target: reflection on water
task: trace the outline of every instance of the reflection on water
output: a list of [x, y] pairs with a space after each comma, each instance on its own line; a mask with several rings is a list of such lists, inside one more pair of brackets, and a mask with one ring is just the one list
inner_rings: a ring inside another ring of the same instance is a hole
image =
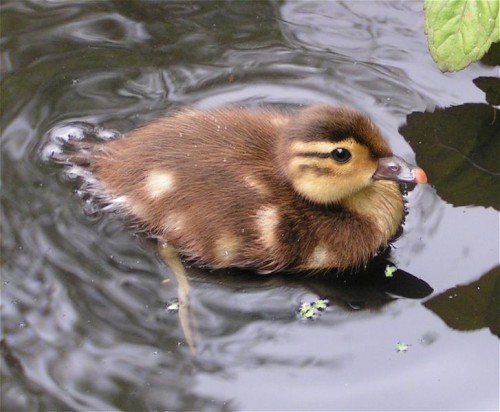
[[[498, 406], [498, 340], [486, 328], [463, 334], [450, 328], [417, 298], [387, 287], [389, 280], [354, 286], [347, 280], [304, 281], [269, 278], [257, 282], [233, 276], [234, 282], [192, 270], [192, 296], [200, 329], [200, 352], [191, 357], [175, 314], [169, 313], [164, 305], [177, 297], [175, 282], [160, 283], [171, 275], [156, 254], [156, 248], [112, 216], [88, 215], [71, 182], [39, 157], [50, 140], [50, 131], [77, 121], [124, 133], [178, 106], [210, 107], [222, 104], [306, 104], [322, 102], [352, 104], [371, 115], [396, 151], [411, 161], [418, 141], [407, 142], [396, 132], [409, 113], [470, 102], [484, 102], [484, 95], [471, 81], [480, 76], [494, 76], [495, 69], [477, 65], [459, 73], [441, 75], [427, 53], [420, 2], [184, 2], [122, 1], [94, 2], [10, 0], [1, 3], [1, 127], [2, 209], [1, 300], [2, 410], [335, 410], [360, 409], [401, 410], [410, 409], [492, 409]], [[406, 230], [389, 257], [398, 267], [431, 285], [438, 295], [459, 284], [473, 284], [498, 263], [498, 212], [480, 207], [457, 208], [443, 202], [430, 185], [410, 191]], [[295, 315], [300, 303], [314, 300], [328, 292], [333, 305], [317, 321], [300, 322]], [[404, 355], [394, 351], [398, 340], [412, 344]], [[389, 300], [387, 294], [412, 297]], [[478, 382], [471, 393], [471, 381]], [[407, 292], [416, 290], [412, 282]]]

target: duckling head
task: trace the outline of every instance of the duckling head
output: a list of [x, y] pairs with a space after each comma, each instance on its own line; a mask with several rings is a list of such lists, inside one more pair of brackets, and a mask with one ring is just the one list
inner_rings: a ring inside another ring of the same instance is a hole
[[322, 105], [311, 107], [302, 111], [285, 127], [283, 144], [280, 148], [280, 160], [282, 168], [296, 191], [310, 201], [322, 204], [335, 204], [373, 185], [379, 180], [384, 180], [402, 183], [425, 183], [427, 179], [424, 171], [407, 163], [402, 159], [394, 155], [377, 128], [368, 117], [350, 108]]

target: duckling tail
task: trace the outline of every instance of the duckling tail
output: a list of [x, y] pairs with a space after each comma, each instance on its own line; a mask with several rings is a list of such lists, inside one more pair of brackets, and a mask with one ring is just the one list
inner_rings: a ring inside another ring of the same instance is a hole
[[91, 215], [99, 209], [98, 204], [101, 210], [108, 202], [102, 202], [104, 193], [100, 183], [94, 174], [93, 159], [96, 148], [105, 142], [122, 136], [117, 132], [103, 129], [92, 124], [80, 122], [75, 122], [59, 126], [49, 131], [46, 145], [42, 149], [40, 155], [41, 160], [48, 164], [56, 164], [63, 167], [63, 176], [65, 180], [75, 181], [78, 187], [77, 194], [88, 204], [93, 206], [88, 208]]
[[91, 168], [91, 160], [93, 148], [97, 145], [121, 136], [118, 132], [111, 130], [107, 130], [91, 124], [82, 122], [74, 122], [60, 126], [57, 126], [48, 133], [48, 142], [42, 150], [41, 155], [42, 160], [51, 163], [56, 163], [65, 166], [75, 166], [87, 168]]

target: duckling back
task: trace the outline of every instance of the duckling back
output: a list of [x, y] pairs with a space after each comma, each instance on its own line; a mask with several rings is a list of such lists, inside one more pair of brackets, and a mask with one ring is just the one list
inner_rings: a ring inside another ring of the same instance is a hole
[[185, 256], [199, 265], [218, 268], [232, 266], [272, 271], [287, 267], [294, 257], [292, 253], [273, 253], [272, 246], [279, 221], [276, 193], [281, 193], [280, 201], [293, 202], [290, 196], [293, 192], [276, 167], [275, 143], [281, 128], [287, 118], [277, 113], [265, 111], [254, 112], [234, 109], [210, 112], [186, 111], [156, 121], [133, 132], [128, 137], [94, 148], [91, 167], [105, 193], [120, 201], [123, 211], [145, 227], [148, 232], [171, 243]]

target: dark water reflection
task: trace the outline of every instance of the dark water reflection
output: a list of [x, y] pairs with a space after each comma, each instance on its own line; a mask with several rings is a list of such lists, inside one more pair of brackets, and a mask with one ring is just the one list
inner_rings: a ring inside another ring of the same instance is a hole
[[[177, 106], [211, 107], [222, 104], [306, 104], [322, 102], [351, 104], [370, 114], [388, 138], [395, 151], [412, 160], [419, 141], [407, 142], [396, 132], [409, 113], [471, 102], [484, 103], [484, 95], [471, 81], [480, 76], [497, 76], [498, 69], [476, 64], [462, 72], [442, 75], [426, 53], [421, 2], [275, 2], [43, 1], [2, 1], [0, 20], [2, 35], [1, 62], [2, 274], [2, 410], [495, 410], [498, 406], [498, 338], [485, 326], [465, 334], [452, 328], [418, 299], [397, 299], [355, 310], [336, 301], [316, 322], [299, 321], [295, 313], [301, 302], [317, 299], [317, 290], [295, 284], [218, 284], [215, 279], [193, 282], [193, 295], [199, 327], [200, 348], [196, 358], [190, 355], [175, 314], [167, 313], [164, 304], [177, 297], [173, 283], [161, 286], [162, 278], [170, 276], [150, 243], [128, 231], [115, 218], [85, 215], [83, 203], [72, 194], [73, 184], [62, 178], [58, 169], [39, 160], [51, 130], [78, 121], [126, 132]], [[473, 284], [498, 264], [498, 213], [489, 207], [457, 207], [442, 201], [431, 185], [414, 189], [408, 196], [410, 211], [403, 236], [390, 257], [401, 268], [430, 284], [438, 297], [455, 286]], [[406, 354], [395, 351], [398, 340], [411, 344]], [[346, 289], [357, 295], [359, 288]]]

